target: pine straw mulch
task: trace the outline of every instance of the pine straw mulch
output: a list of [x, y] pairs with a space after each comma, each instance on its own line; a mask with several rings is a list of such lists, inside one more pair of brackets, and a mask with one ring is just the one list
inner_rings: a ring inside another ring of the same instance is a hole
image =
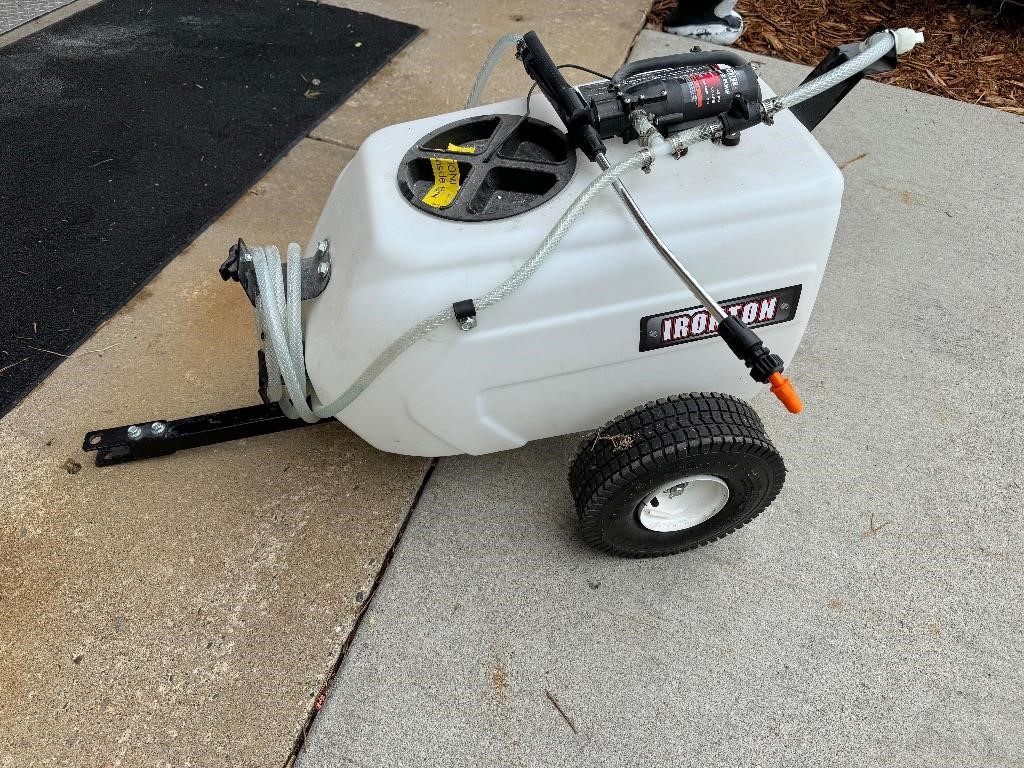
[[[912, 4], [876, 0], [844, 0], [838, 3], [821, 0], [740, 0], [736, 8], [744, 17], [746, 28], [735, 48], [814, 66], [832, 47], [859, 40], [874, 25], [885, 23], [912, 27], [925, 32], [926, 42], [901, 58], [897, 71], [881, 77], [886, 83], [995, 108], [1024, 116], [1024, 15], [1008, 4], [998, 18], [991, 12], [974, 10], [955, 0], [922, 0]], [[676, 0], [655, 0], [647, 27], [661, 30], [662, 21], [676, 4]]]

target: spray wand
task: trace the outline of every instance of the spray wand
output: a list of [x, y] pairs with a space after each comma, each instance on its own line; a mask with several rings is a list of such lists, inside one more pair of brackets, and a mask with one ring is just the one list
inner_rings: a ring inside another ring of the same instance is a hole
[[[892, 31], [883, 28], [870, 35], [861, 45], [834, 50], [799, 88], [785, 96], [762, 100], [758, 80], [750, 64], [733, 52], [708, 51], [655, 58], [623, 66], [610, 79], [575, 88], [566, 81], [533, 31], [518, 39], [517, 54], [528, 74], [543, 91], [565, 125], [570, 141], [605, 172], [610, 168], [603, 139], [617, 135], [627, 142], [635, 138], [647, 149], [668, 142], [676, 159], [685, 155], [689, 144], [708, 139], [730, 146], [739, 143], [741, 131], [762, 123], [772, 125], [776, 112], [818, 100], [818, 121], [853, 87], [846, 81], [895, 67], [895, 56], [924, 41], [921, 33], [905, 28]], [[718, 333], [736, 357], [745, 364], [754, 380], [767, 385], [790, 413], [799, 413], [804, 407], [790, 380], [783, 375], [784, 364], [742, 320], [724, 311], [659, 236], [621, 181], [615, 178], [612, 187], [648, 241], [718, 323]]]

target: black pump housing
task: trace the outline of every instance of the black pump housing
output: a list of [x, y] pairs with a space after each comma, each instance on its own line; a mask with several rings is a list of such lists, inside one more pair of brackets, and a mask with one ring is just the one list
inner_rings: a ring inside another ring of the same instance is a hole
[[610, 79], [581, 86], [579, 90], [591, 110], [591, 121], [602, 139], [620, 135], [626, 143], [636, 137], [629, 118], [631, 111], [641, 109], [653, 117], [654, 124], [663, 135], [681, 130], [689, 123], [706, 120], [728, 112], [739, 99], [747, 104], [761, 101], [760, 85], [752, 66], [739, 55], [728, 51], [696, 51], [689, 53], [648, 59], [624, 65]]

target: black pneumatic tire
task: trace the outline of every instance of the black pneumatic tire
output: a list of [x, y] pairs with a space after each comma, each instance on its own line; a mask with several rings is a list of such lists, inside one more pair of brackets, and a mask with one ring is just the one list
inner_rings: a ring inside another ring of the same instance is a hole
[[[570, 468], [569, 482], [580, 518], [584, 540], [599, 550], [623, 557], [651, 557], [673, 554], [706, 545], [742, 527], [772, 503], [784, 484], [785, 464], [764, 431], [763, 424], [748, 403], [726, 394], [701, 393], [664, 398], [623, 414], [583, 442]], [[676, 479], [711, 476], [714, 485], [728, 487], [728, 499], [717, 513], [692, 527], [662, 532], [641, 525], [640, 509], [651, 494]]]

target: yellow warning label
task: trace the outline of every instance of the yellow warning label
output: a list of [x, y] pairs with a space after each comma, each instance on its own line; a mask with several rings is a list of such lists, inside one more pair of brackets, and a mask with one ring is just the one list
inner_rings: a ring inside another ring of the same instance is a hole
[[449, 143], [447, 147], [447, 151], [451, 152], [469, 154], [473, 154], [477, 151], [475, 147], [467, 146], [462, 146]]
[[460, 181], [460, 174], [457, 161], [453, 159], [437, 158], [430, 158], [434, 176], [434, 183], [421, 200], [426, 204], [436, 208], [442, 208], [450, 205], [458, 193]]

